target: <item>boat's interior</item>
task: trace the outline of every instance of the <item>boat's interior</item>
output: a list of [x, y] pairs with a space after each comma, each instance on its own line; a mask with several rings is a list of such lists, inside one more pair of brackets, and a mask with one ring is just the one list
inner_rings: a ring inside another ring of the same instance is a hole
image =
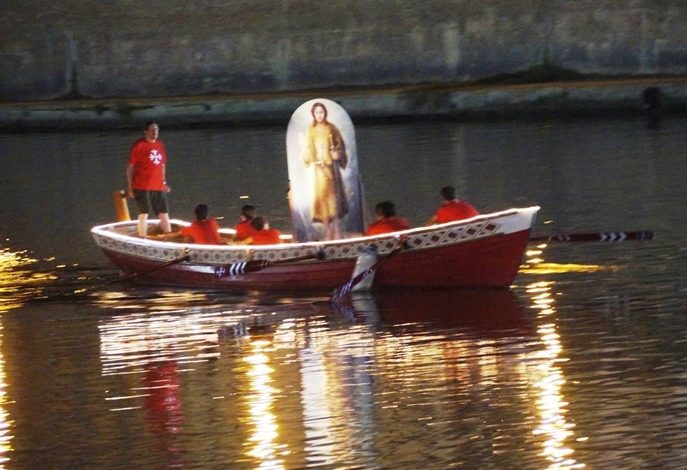
[[[149, 221], [148, 225], [147, 236], [150, 240], [165, 241], [179, 243], [183, 243], [188, 241], [182, 236], [178, 236], [172, 237], [168, 236], [162, 237], [162, 231], [157, 221]], [[136, 236], [136, 223], [133, 221], [127, 224], [116, 225], [110, 228], [113, 231], [126, 236]], [[219, 232], [222, 239], [226, 244], [233, 244], [240, 245], [242, 244], [234, 241], [235, 230], [230, 228], [220, 228]], [[190, 225], [189, 223], [181, 220], [174, 219], [170, 221], [172, 232], [177, 232], [184, 227]], [[284, 242], [290, 242], [292, 238], [290, 234], [282, 234], [281, 237]]]

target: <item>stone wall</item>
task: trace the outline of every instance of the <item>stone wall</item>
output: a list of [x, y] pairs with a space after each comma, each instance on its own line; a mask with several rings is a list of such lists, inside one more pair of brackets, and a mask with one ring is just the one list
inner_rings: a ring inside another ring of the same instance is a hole
[[4, 0], [0, 22], [0, 100], [4, 102], [66, 98], [154, 97], [297, 90], [323, 88], [369, 87], [398, 84], [465, 82], [521, 72], [544, 65], [587, 74], [618, 75], [687, 74], [687, 10], [684, 0], [353, 0], [349, 1], [273, 0], [146, 0], [62, 0], [54, 2], [39, 0]]

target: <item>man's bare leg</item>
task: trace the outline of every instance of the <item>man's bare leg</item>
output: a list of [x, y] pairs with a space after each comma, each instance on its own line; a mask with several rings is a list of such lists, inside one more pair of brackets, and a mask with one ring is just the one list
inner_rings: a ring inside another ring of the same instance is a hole
[[147, 222], [148, 214], [146, 213], [142, 213], [138, 215], [138, 217], [137, 232], [140, 238], [141, 237], [145, 237], [147, 234]]
[[171, 226], [168, 213], [159, 213], [160, 224], [161, 230], [162, 228], [163, 233], [167, 233], [171, 232]]

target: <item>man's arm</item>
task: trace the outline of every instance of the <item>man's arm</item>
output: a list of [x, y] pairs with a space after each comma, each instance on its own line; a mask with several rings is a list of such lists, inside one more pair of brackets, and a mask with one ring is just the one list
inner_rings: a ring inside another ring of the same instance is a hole
[[134, 166], [132, 163], [128, 163], [126, 168], [127, 186], [127, 197], [133, 197], [133, 193], [132, 182], [134, 171]]
[[166, 164], [162, 163], [162, 177], [163, 181], [162, 190], [166, 192], [170, 192], [171, 191], [171, 187], [167, 184], [166, 177]]

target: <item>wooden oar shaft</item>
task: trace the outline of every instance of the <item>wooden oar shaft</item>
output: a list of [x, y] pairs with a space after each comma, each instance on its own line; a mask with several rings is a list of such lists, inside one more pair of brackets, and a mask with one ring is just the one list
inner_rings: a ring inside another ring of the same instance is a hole
[[322, 252], [319, 252], [310, 254], [281, 260], [270, 261], [268, 260], [255, 260], [233, 263], [229, 265], [217, 266], [215, 269], [215, 277], [221, 277], [236, 276], [261, 271], [269, 267], [277, 265], [286, 264], [313, 259], [322, 259], [324, 255]]
[[578, 233], [553, 233], [546, 235], [536, 235], [529, 238], [530, 242], [616, 242], [634, 240], [649, 240], [653, 239], [653, 231], [642, 230], [640, 231], [634, 231], [600, 232]]
[[120, 282], [130, 280], [140, 276], [144, 276], [173, 265], [186, 261], [190, 259], [190, 255], [187, 250], [184, 255], [179, 257], [155, 266], [151, 268], [140, 271], [136, 271], [125, 276], [102, 283], [95, 288], [108, 284], [116, 282]]
[[60, 293], [41, 298], [39, 297], [33, 300], [43, 302], [55, 300], [62, 300], [74, 298], [86, 294], [110, 284], [115, 283], [124, 282], [135, 278], [139, 276], [143, 276], [176, 264], [186, 261], [191, 257], [190, 256], [187, 250], [184, 255], [142, 271], [136, 271], [127, 275], [104, 281], [86, 288], [79, 289], [66, 293]]
[[284, 264], [287, 264], [302, 261], [318, 258], [322, 255], [318, 253], [311, 254], [280, 260], [271, 261], [267, 260], [258, 260], [250, 261], [246, 263], [246, 272], [254, 272], [262, 270], [268, 267]]

